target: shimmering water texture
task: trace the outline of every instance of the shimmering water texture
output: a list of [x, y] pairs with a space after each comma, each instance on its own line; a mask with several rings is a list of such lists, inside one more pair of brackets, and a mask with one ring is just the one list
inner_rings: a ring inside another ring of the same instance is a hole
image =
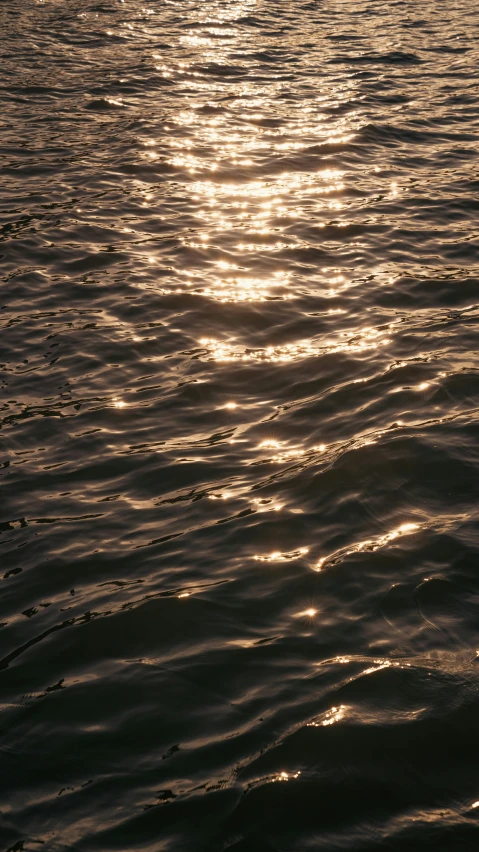
[[479, 849], [479, 782], [478, 373], [479, 5], [473, 0], [268, 0], [4, 0], [1, 4], [1, 365], [0, 852], [133, 852], [461, 852]]

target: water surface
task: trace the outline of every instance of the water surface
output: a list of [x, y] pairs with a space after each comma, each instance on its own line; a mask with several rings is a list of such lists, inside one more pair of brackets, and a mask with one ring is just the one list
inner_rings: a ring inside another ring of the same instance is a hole
[[173, 0], [4, 1], [0, 10], [2, 66], [0, 132], [1, 159], [0, 644], [1, 852], [28, 850], [215, 852], [406, 852], [478, 850], [479, 806], [479, 583], [477, 572], [478, 255], [479, 13], [473, 0], [358, 0]]

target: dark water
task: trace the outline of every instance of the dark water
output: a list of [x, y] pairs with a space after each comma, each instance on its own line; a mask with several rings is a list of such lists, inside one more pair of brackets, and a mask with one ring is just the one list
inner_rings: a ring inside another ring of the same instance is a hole
[[1, 6], [1, 411], [0, 850], [253, 852], [477, 850], [479, 843], [479, 601], [477, 503], [478, 486], [479, 6], [472, 0], [413, 1], [191, 0], [4, 0]]

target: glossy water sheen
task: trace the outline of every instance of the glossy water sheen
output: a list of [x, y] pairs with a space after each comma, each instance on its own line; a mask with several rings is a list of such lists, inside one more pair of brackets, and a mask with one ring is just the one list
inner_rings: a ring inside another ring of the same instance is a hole
[[298, 852], [477, 851], [479, 844], [479, 584], [477, 569], [478, 254], [479, 8], [474, 0], [322, 0], [44, 0], [4, 0], [0, 8], [2, 193], [1, 390], [1, 850]]

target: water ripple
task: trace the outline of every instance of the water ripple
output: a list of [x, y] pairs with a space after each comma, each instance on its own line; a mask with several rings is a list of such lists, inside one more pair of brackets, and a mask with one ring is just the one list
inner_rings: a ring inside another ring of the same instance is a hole
[[242, 0], [164, 1], [33, 0], [0, 8], [2, 70], [0, 243], [2, 292], [0, 303], [0, 587], [3, 593], [0, 626], [0, 746], [4, 768], [1, 841], [5, 850], [53, 849], [272, 852], [276, 850], [467, 850], [477, 848], [478, 585], [477, 580], [478, 247], [477, 210], [477, 10], [463, 0], [374, 3]]

